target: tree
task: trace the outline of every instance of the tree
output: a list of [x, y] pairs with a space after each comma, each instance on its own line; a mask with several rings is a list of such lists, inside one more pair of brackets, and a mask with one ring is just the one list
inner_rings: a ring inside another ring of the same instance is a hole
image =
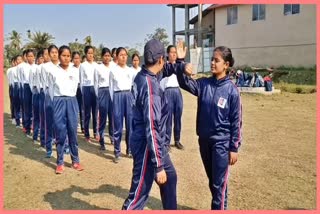
[[92, 45], [92, 41], [91, 36], [88, 36], [84, 38], [84, 42], [86, 42], [84, 44], [85, 46], [90, 45], [91, 46]]
[[9, 68], [7, 67], [11, 67], [11, 63], [10, 63], [12, 58], [20, 54], [21, 54], [21, 49], [16, 49], [10, 46], [12, 45], [8, 44], [4, 46], [4, 67]]
[[17, 50], [21, 49], [22, 43], [21, 38], [22, 40], [21, 34], [14, 30], [8, 35], [10, 36], [6, 39], [10, 40], [10, 47], [14, 49], [18, 49]]
[[156, 28], [154, 33], [152, 34], [147, 34], [147, 38], [145, 39], [145, 43], [150, 40], [152, 39], [156, 39], [162, 42], [166, 48], [169, 44], [168, 37], [166, 30], [167, 29], [161, 28]]
[[71, 42], [68, 44], [72, 52], [75, 51], [79, 52], [82, 57], [84, 54], [84, 49], [85, 45], [78, 42], [78, 39], [75, 39], [75, 42]]
[[137, 50], [136, 48], [128, 48], [128, 63], [131, 64], [132, 64], [132, 55], [136, 53], [137, 54], [140, 56], [140, 54]]
[[34, 32], [36, 33], [30, 33], [29, 37], [28, 35], [30, 42], [26, 44], [26, 48], [32, 48], [37, 49], [37, 50], [46, 48], [52, 44], [54, 37], [48, 33], [45, 32], [43, 33], [39, 31]]

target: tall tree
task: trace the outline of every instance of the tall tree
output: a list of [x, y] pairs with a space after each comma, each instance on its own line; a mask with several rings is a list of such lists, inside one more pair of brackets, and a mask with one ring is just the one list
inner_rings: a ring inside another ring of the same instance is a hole
[[84, 38], [84, 43], [85, 41], [84, 45], [92, 45], [92, 40], [91, 36], [88, 36]]
[[48, 33], [44, 32], [37, 31], [34, 33], [30, 33], [30, 36], [28, 36], [30, 41], [26, 44], [26, 48], [33, 48], [38, 50], [41, 49], [46, 48], [50, 45], [51, 45], [54, 39], [54, 37]]
[[75, 51], [79, 52], [82, 57], [84, 54], [84, 49], [85, 45], [78, 42], [78, 39], [75, 39], [75, 42], [71, 42], [70, 41], [69, 46], [71, 50], [71, 51]]
[[169, 44], [167, 31], [166, 33], [166, 29], [162, 28], [156, 28], [154, 33], [150, 34], [147, 34], [147, 38], [145, 39], [145, 43], [151, 39], [156, 39], [162, 42], [166, 48]]
[[10, 40], [10, 47], [14, 49], [18, 49], [17, 50], [21, 49], [22, 43], [22, 38], [21, 34], [14, 30], [10, 33], [9, 32], [9, 37], [6, 39]]

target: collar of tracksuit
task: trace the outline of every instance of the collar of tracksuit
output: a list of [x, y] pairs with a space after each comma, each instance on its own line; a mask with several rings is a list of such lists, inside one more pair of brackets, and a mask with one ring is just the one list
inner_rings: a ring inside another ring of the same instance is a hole
[[213, 81], [214, 84], [218, 86], [221, 86], [229, 82], [230, 79], [228, 75], [226, 75], [226, 76], [218, 80], [215, 78], [215, 76], [212, 77]]
[[143, 73], [151, 76], [155, 76], [157, 75], [153, 73], [147, 69], [145, 65], [143, 65], [141, 71]]

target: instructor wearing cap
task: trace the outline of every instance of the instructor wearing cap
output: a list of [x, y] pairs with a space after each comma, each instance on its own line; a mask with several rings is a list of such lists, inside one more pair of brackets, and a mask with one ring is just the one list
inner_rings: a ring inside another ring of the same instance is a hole
[[[189, 64], [179, 63], [179, 66], [166, 63], [164, 57], [165, 53], [163, 44], [159, 40], [152, 39], [145, 44], [144, 51], [144, 58], [145, 64], [135, 78], [131, 92], [133, 97], [132, 120], [132, 133], [130, 136], [130, 145], [134, 163], [133, 173], [130, 191], [128, 196], [123, 205], [122, 209], [127, 210], [134, 210], [143, 209], [146, 203], [154, 180], [156, 181], [160, 188], [161, 197], [163, 209], [168, 210], [173, 210], [177, 209], [176, 189], [177, 179], [177, 175], [168, 153], [168, 148], [164, 145], [165, 139], [165, 135], [162, 116], [164, 99], [163, 93], [159, 83], [162, 78], [170, 75], [178, 70], [182, 72], [193, 67]], [[184, 59], [184, 56], [179, 57]]]

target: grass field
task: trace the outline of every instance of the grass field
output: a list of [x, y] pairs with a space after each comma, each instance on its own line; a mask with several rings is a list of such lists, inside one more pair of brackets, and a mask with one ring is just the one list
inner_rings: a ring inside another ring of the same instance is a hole
[[[243, 144], [240, 151], [238, 163], [231, 168], [229, 184], [229, 209], [233, 210], [278, 209], [316, 209], [316, 93], [310, 94], [301, 94], [283, 93], [278, 95], [267, 96], [242, 94], [243, 114]], [[44, 158], [45, 152], [39, 149], [39, 145], [34, 145], [31, 140], [25, 137], [20, 129], [16, 129], [9, 119], [9, 101], [7, 91], [8, 84], [4, 81], [4, 149], [3, 153], [4, 157], [4, 209], [45, 210], [77, 209], [92, 210], [120, 209], [129, 191], [131, 178], [132, 160], [125, 157], [117, 164], [112, 163], [113, 151], [111, 144], [107, 143], [107, 151], [99, 152], [99, 143], [85, 144], [83, 135], [79, 134], [80, 159], [85, 168], [81, 173], [70, 168], [70, 157], [66, 156], [66, 169], [64, 174], [58, 176], [54, 173], [56, 158], [56, 154], [50, 159]], [[185, 146], [185, 150], [181, 151], [173, 147], [170, 154], [178, 174], [178, 209], [210, 209], [211, 196], [208, 186], [208, 181], [200, 158], [197, 137], [195, 133], [196, 98], [183, 92], [184, 104], [181, 141]], [[162, 209], [159, 190], [154, 182], [146, 209]], [[125, 151], [124, 142], [121, 151]]]

